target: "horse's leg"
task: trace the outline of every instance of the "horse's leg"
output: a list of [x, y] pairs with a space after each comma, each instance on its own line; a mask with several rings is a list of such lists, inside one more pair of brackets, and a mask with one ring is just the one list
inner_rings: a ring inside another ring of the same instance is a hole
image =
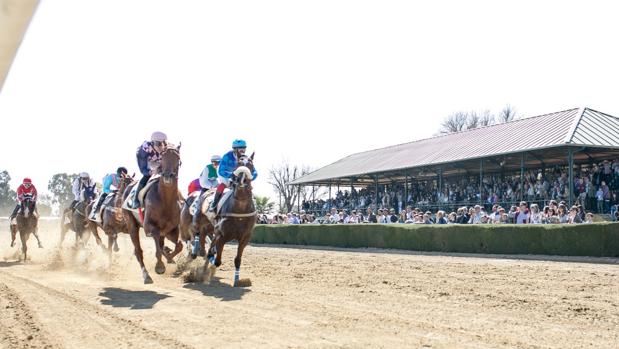
[[11, 242], [10, 247], [14, 247], [16, 238], [17, 230], [17, 226], [15, 225], [10, 225], [11, 237], [12, 238]]
[[101, 239], [98, 233], [98, 229], [96, 223], [92, 222], [87, 222], [88, 226], [95, 237], [97, 245], [104, 249], [105, 251], [105, 248]]
[[109, 267], [111, 267], [112, 263], [112, 248], [115, 242], [115, 232], [111, 232], [110, 234], [107, 234], [108, 240], [108, 244], [107, 251], [109, 262]]
[[235, 267], [234, 282], [233, 286], [235, 287], [239, 286], [240, 272], [240, 268], [241, 264], [242, 256], [244, 249], [248, 243], [249, 242], [249, 238], [245, 238], [241, 241], [239, 241], [237, 250], [237, 254], [234, 260]]
[[139, 234], [139, 227], [133, 227], [129, 229], [132, 242], [134, 246], [134, 252], [139, 264], [141, 268], [143, 278], [145, 284], [150, 284], [154, 282], [146, 270], [143, 260], [143, 252], [141, 248]]
[[191, 253], [190, 254], [192, 259], [196, 259], [200, 249], [201, 236], [199, 229], [196, 229], [196, 231], [194, 231], [194, 236], [191, 249]]
[[118, 232], [116, 232], [113, 236], [113, 251], [115, 252], [119, 252], [119, 249], [117, 241], [118, 236]]
[[23, 259], [24, 263], [27, 259], [27, 239], [29, 234], [24, 232], [20, 231], [20, 237], [22, 245], [21, 249], [22, 251]]
[[198, 254], [203, 257], [206, 255], [206, 246], [205, 248], [206, 242], [206, 229], [204, 229], [204, 230], [200, 235], [200, 247], [199, 252]]
[[37, 239], [38, 245], [39, 248], [43, 248], [43, 246], [38, 235], [38, 223], [35, 223], [35, 224], [34, 228], [33, 233], [36, 239]]
[[59, 247], [63, 245], [62, 244], [65, 238], [67, 231], [68, 233], [68, 228], [66, 223], [65, 222], [66, 218], [66, 214], [65, 212], [62, 216], [61, 221], [61, 239], [59, 243]]
[[155, 242], [156, 252], [156, 257], [157, 261], [156, 263], [155, 270], [157, 274], [164, 274], [166, 267], [162, 260], [163, 251], [162, 244], [163, 246], [163, 241], [160, 230], [152, 224], [149, 223], [144, 225], [145, 232], [150, 232], [151, 236]]
[[164, 250], [165, 254], [166, 252], [166, 257], [168, 261], [168, 263], [174, 263], [174, 262], [173, 258], [182, 251], [183, 246], [181, 241], [180, 240], [180, 232], [179, 227], [175, 228], [167, 234], [166, 235], [167, 239], [175, 244], [175, 250], [170, 253]]

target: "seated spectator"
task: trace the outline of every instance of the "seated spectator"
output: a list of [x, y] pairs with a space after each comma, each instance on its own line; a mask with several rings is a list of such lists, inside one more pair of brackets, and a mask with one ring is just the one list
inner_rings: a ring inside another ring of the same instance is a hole
[[398, 221], [398, 217], [395, 212], [395, 209], [393, 208], [391, 208], [389, 212], [389, 217], [387, 222], [390, 223], [397, 223]]
[[586, 214], [586, 218], [584, 223], [593, 223], [593, 215], [594, 217], [593, 213], [590, 213], [590, 212]]
[[445, 212], [441, 210], [440, 209], [437, 213], [436, 218], [436, 224], [446, 224], [448, 223], [446, 219], [444, 218]]
[[530, 222], [532, 224], [542, 224], [544, 219], [544, 215], [540, 212], [539, 207], [538, 205], [534, 203], [535, 204], [531, 204], [530, 211], [531, 209]]
[[577, 206], [572, 206], [570, 209], [568, 217], [568, 222], [566, 223], [573, 224], [578, 223], [582, 223], [582, 220], [579, 214], [578, 213], [579, 210]]
[[364, 222], [371, 223], [377, 223], [377, 216], [375, 215], [370, 207], [368, 207], [366, 216], [364, 220]]

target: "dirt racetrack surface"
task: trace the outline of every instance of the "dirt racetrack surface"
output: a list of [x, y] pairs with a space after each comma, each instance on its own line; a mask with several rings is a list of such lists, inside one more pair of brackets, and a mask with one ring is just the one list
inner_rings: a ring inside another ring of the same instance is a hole
[[[148, 267], [155, 284], [144, 286], [131, 243], [126, 235], [119, 238], [120, 252], [114, 254], [112, 265], [92, 239], [84, 250], [73, 250], [74, 234], [70, 233], [62, 248], [58, 250], [59, 230], [57, 221], [41, 221], [40, 233], [44, 248], [38, 249], [33, 236], [28, 243], [31, 259], [24, 262], [17, 261], [19, 244], [11, 249], [7, 222], [0, 222], [0, 348], [254, 348], [368, 348], [619, 348], [619, 263], [616, 259], [536, 257], [527, 260], [494, 256], [479, 256], [411, 253], [402, 251], [314, 249], [270, 246], [250, 246], [244, 253], [241, 277], [251, 279], [252, 285], [244, 288], [231, 288], [236, 245], [227, 245], [224, 251], [223, 264], [209, 283], [184, 283], [183, 277], [192, 265], [168, 265], [164, 276], [154, 273], [154, 248], [152, 239], [141, 238]], [[204, 262], [199, 257], [195, 266]]]

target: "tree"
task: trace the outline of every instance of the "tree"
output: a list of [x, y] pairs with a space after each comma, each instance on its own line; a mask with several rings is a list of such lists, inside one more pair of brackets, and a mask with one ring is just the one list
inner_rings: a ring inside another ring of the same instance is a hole
[[270, 202], [270, 198], [266, 196], [255, 196], [256, 209], [259, 214], [270, 214], [274, 209], [275, 204], [274, 202]]
[[457, 112], [452, 114], [445, 118], [441, 124], [441, 128], [440, 133], [447, 133], [460, 132], [467, 129], [467, 121], [468, 117], [467, 113], [463, 112]]
[[72, 184], [74, 179], [78, 177], [78, 174], [73, 174], [59, 173], [53, 175], [48, 184], [48, 189], [51, 193], [53, 197], [52, 203], [58, 203], [62, 207], [66, 207], [73, 201], [74, 197], [72, 191]]
[[45, 193], [46, 194], [40, 194], [37, 200], [37, 210], [41, 216], [51, 216], [53, 211], [53, 196], [49, 194]]
[[503, 123], [511, 121], [517, 119], [516, 109], [509, 104], [507, 104], [501, 111], [498, 116], [499, 122]]
[[299, 197], [299, 195], [304, 196], [306, 190], [303, 186], [300, 190], [298, 186], [287, 185], [291, 182], [307, 174], [311, 171], [308, 166], [292, 165], [287, 161], [283, 161], [280, 165], [272, 167], [269, 172], [269, 181], [268, 183], [272, 185], [275, 191], [280, 197], [280, 211], [283, 207], [287, 212], [291, 212], [294, 205]]
[[11, 189], [9, 183], [11, 179], [9, 172], [5, 170], [0, 173], [0, 211], [3, 214], [10, 214], [15, 206], [16, 205], [17, 195], [15, 191]]
[[497, 117], [488, 110], [480, 112], [473, 111], [467, 112], [458, 111], [444, 118], [441, 124], [439, 131], [444, 134], [449, 133], [459, 132], [495, 124], [497, 121], [501, 123], [510, 121], [517, 118], [515, 109], [508, 104], [501, 111]]

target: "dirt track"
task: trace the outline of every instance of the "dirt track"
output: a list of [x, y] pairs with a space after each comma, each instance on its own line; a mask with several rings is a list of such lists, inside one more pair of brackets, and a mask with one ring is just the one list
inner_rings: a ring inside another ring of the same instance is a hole
[[465, 256], [426, 255], [368, 250], [345, 251], [264, 247], [250, 247], [245, 252], [242, 276], [251, 278], [253, 285], [247, 288], [231, 288], [235, 247], [227, 245], [222, 266], [210, 284], [184, 284], [181, 277], [174, 277], [175, 266], [169, 265], [165, 275], [155, 275], [151, 240], [142, 240], [154, 285], [143, 285], [129, 238], [120, 239], [121, 252], [115, 255], [113, 265], [108, 269], [107, 258], [91, 241], [87, 252], [75, 253], [70, 247], [74, 240], [72, 234], [60, 254], [53, 248], [60, 236], [55, 224], [43, 223], [40, 231], [45, 249], [37, 249], [34, 237], [28, 242], [33, 259], [25, 263], [15, 262], [14, 248], [9, 248], [8, 228], [4, 220], [0, 229], [0, 348], [96, 348], [313, 347], [534, 348], [617, 348], [619, 341], [619, 265], [616, 259], [587, 259], [592, 263], [484, 258]]

